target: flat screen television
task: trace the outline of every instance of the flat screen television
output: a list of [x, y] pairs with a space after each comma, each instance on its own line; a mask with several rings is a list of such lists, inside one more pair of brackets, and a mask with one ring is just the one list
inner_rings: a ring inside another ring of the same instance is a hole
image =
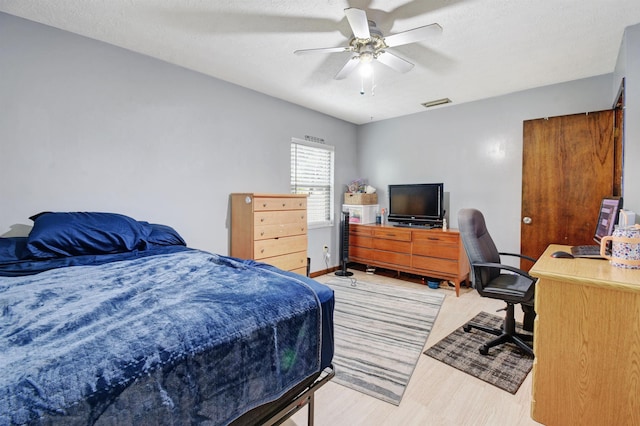
[[443, 200], [444, 202], [444, 187], [443, 183], [427, 183], [425, 184], [411, 184], [389, 185], [388, 189], [389, 199], [389, 212], [388, 221], [410, 225], [440, 225], [445, 214]]

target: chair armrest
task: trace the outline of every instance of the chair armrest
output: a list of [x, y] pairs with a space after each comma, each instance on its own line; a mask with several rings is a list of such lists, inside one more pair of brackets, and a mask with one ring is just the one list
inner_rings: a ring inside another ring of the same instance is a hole
[[497, 268], [510, 271], [527, 278], [533, 281], [536, 281], [536, 279], [523, 270], [509, 265], [498, 263], [486, 263], [472, 263], [471, 266], [474, 267], [488, 267]]
[[514, 253], [500, 252], [499, 255], [501, 255], [517, 257], [529, 260], [533, 262], [535, 262], [538, 260], [534, 258], [526, 255]]

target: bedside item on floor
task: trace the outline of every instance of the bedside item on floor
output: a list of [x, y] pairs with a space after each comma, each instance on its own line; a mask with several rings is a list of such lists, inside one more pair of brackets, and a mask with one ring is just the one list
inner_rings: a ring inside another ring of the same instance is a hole
[[428, 291], [422, 287], [411, 288], [394, 285], [369, 283], [358, 280], [357, 286], [351, 286], [351, 279], [334, 278], [324, 283], [333, 289], [335, 294], [334, 325], [335, 352], [334, 359], [336, 374], [333, 382], [393, 404], [399, 405], [445, 297], [442, 293]]
[[[615, 229], [612, 236], [605, 236], [601, 241], [600, 252], [601, 256], [609, 260], [612, 266], [630, 269], [640, 269], [640, 224], [627, 227], [619, 227]], [[609, 241], [611, 241], [611, 246], [610, 255], [607, 254], [607, 246]]]
[[530, 335], [524, 335], [516, 331], [515, 324], [515, 305], [520, 304], [525, 314], [524, 328], [528, 330], [533, 329], [533, 321], [535, 314], [533, 309], [535, 284], [536, 279], [530, 276], [526, 271], [501, 263], [501, 256], [513, 256], [530, 260], [536, 262], [532, 258], [520, 254], [502, 253], [498, 251], [486, 227], [484, 217], [480, 211], [475, 209], [461, 209], [458, 214], [458, 224], [461, 236], [471, 267], [474, 286], [481, 296], [506, 301], [506, 313], [502, 328], [491, 328], [471, 322], [462, 327], [467, 332], [474, 328], [484, 331], [497, 337], [480, 345], [479, 352], [483, 355], [487, 355], [490, 348], [509, 342], [513, 343], [527, 353], [533, 356], [533, 350], [530, 343], [532, 339]]
[[[426, 350], [424, 354], [493, 385], [512, 394], [516, 393], [531, 369], [533, 364], [533, 357], [522, 353], [517, 347], [511, 345], [501, 345], [492, 350], [491, 356], [483, 356], [475, 349], [485, 341], [486, 334], [478, 330], [473, 330], [467, 334], [459, 326], [454, 332]], [[499, 316], [483, 312], [481, 312], [469, 321], [490, 328], [499, 328], [503, 320]], [[520, 323], [516, 323], [517, 332], [528, 333], [522, 328]]]
[[432, 289], [439, 289], [440, 285], [440, 281], [434, 280], [429, 279], [427, 282], [428, 287]]

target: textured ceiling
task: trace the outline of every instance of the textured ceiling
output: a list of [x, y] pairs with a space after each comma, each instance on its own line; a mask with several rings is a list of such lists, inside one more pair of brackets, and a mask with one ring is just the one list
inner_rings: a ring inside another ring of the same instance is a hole
[[[441, 98], [451, 98], [453, 105], [541, 86], [613, 72], [625, 27], [640, 22], [640, 0], [349, 0], [150, 0], [142, 1], [120, 0], [0, 0], [1, 11], [135, 51], [358, 124], [425, 111], [421, 103]], [[374, 64], [374, 91], [369, 80], [365, 81], [365, 93], [361, 95], [362, 80], [356, 71], [343, 80], [332, 79], [349, 57], [348, 53], [293, 55], [294, 50], [346, 46], [352, 34], [343, 10], [348, 7], [364, 8], [369, 19], [375, 21], [385, 36], [433, 23], [441, 24], [443, 31], [423, 41], [390, 49], [396, 54], [414, 63], [415, 67], [403, 75], [378, 62]]]

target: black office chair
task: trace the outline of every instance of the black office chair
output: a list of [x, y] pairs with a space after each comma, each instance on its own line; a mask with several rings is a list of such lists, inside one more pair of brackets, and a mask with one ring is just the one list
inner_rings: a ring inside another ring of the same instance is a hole
[[502, 329], [494, 329], [470, 322], [463, 326], [464, 331], [468, 332], [474, 328], [499, 336], [479, 347], [479, 352], [484, 355], [488, 354], [489, 348], [508, 342], [514, 343], [522, 350], [534, 357], [533, 349], [529, 343], [533, 336], [516, 332], [514, 310], [515, 304], [521, 304], [524, 314], [523, 328], [528, 331], [533, 331], [533, 321], [535, 317], [535, 312], [533, 308], [535, 283], [536, 279], [529, 275], [526, 271], [501, 263], [501, 256], [513, 256], [530, 260], [535, 263], [535, 259], [525, 255], [499, 252], [487, 230], [484, 218], [481, 212], [475, 209], [461, 209], [458, 214], [458, 227], [471, 267], [473, 285], [481, 296], [503, 300], [507, 303], [506, 314]]

